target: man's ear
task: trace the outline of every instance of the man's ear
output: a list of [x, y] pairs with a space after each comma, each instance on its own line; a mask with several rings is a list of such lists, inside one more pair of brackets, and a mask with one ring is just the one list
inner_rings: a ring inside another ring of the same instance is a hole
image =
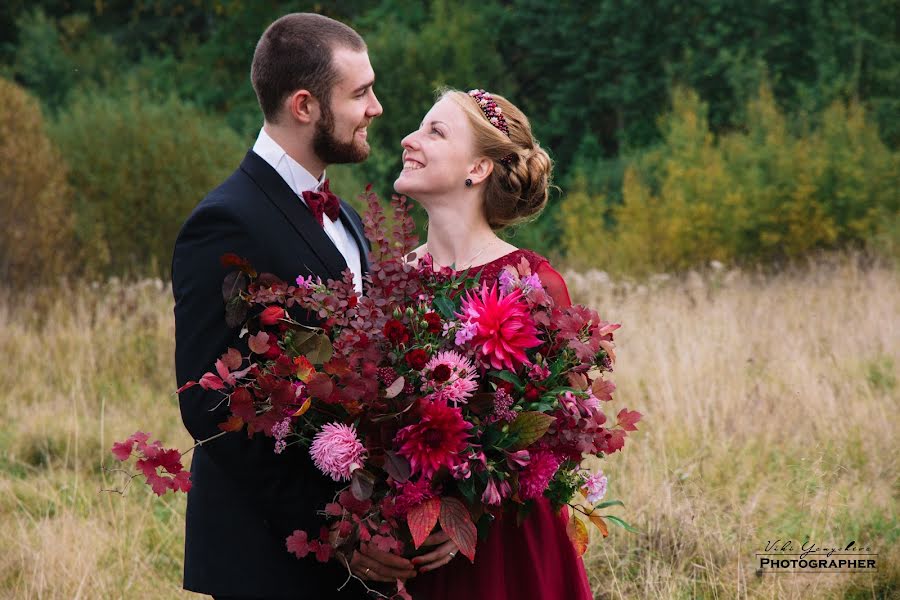
[[319, 115], [319, 105], [317, 99], [307, 90], [301, 89], [292, 93], [286, 101], [286, 108], [291, 119], [303, 124], [307, 124], [315, 122]]
[[468, 173], [468, 178], [472, 180], [473, 185], [477, 185], [486, 179], [492, 172], [494, 166], [493, 161], [483, 156], [482, 158], [476, 159], [471, 166]]

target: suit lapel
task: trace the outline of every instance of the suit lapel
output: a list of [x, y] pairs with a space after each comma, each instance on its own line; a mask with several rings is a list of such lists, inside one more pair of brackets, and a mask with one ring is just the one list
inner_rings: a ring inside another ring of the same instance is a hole
[[341, 274], [347, 267], [345, 260], [308, 208], [276, 171], [263, 159], [251, 150], [246, 155], [240, 167], [259, 186], [267, 197], [284, 216], [326, 269], [330, 278], [341, 279]]
[[341, 200], [341, 219], [348, 231], [350, 231], [359, 249], [362, 271], [363, 276], [368, 272], [369, 266], [368, 260], [369, 246], [365, 236], [361, 225], [351, 212], [351, 208], [345, 201]]

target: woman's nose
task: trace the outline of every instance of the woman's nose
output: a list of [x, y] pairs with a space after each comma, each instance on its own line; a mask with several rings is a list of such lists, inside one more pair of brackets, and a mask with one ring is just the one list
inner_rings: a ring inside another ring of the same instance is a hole
[[414, 131], [404, 137], [401, 141], [401, 147], [410, 150], [414, 150], [418, 148], [418, 143], [416, 137], [416, 132]]

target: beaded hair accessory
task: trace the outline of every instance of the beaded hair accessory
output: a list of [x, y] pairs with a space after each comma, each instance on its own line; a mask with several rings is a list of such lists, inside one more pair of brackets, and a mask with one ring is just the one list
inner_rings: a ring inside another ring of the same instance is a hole
[[[491, 94], [482, 89], [472, 89], [467, 94], [474, 99], [489, 122], [500, 131], [509, 137], [509, 129], [501, 108], [493, 98]], [[511, 163], [514, 156], [512, 153], [500, 159], [501, 163], [507, 166]]]

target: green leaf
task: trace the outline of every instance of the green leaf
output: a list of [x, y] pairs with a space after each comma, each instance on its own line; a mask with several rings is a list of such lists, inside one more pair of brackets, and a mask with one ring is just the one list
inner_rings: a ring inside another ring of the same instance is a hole
[[609, 515], [603, 515], [603, 519], [604, 518], [618, 525], [628, 531], [634, 533], [640, 533], [640, 531], [636, 529], [623, 520], [617, 517]]
[[556, 418], [544, 413], [528, 411], [520, 413], [509, 427], [510, 432], [515, 434], [519, 437], [512, 448], [517, 449], [521, 449], [530, 445], [542, 437]]
[[603, 502], [594, 505], [594, 509], [598, 509], [596, 510], [607, 508], [611, 506], [625, 506], [623, 502], [619, 500], [612, 500]]
[[436, 296], [434, 300], [434, 305], [445, 319], [452, 320], [455, 318], [455, 307], [452, 301], [445, 296]]
[[508, 371], [489, 371], [488, 376], [495, 377], [508, 382], [512, 383], [520, 388], [524, 388], [524, 384], [518, 376]]

